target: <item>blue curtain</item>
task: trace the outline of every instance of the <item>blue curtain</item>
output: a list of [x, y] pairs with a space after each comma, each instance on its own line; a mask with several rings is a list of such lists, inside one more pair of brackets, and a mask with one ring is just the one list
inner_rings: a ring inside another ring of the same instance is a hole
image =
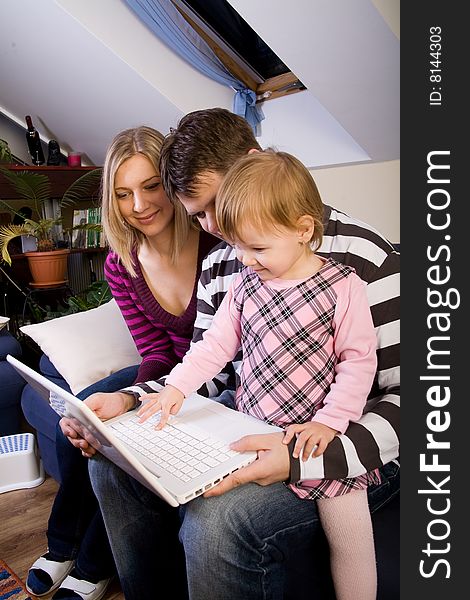
[[259, 125], [265, 117], [260, 107], [256, 105], [256, 95], [254, 91], [249, 89], [229, 72], [212, 50], [193, 28], [188, 24], [175, 7], [169, 0], [125, 0], [128, 5], [151, 30], [157, 36], [189, 63], [205, 75], [218, 82], [229, 86], [236, 90], [233, 106], [233, 112], [244, 117], [252, 127], [256, 136], [259, 132]]

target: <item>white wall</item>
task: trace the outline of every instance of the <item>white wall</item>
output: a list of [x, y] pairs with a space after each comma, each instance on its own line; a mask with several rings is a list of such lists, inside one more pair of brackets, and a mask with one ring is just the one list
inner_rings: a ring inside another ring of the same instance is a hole
[[[218, 83], [201, 74], [155, 36], [150, 30], [122, 0], [54, 0], [57, 4], [106, 47], [117, 57], [128, 65], [174, 106], [178, 108], [178, 118], [187, 112], [212, 106], [223, 106], [231, 109], [233, 94], [231, 89]], [[123, 93], [128, 94], [133, 91], [128, 88], [125, 80], [115, 82], [117, 94]], [[140, 102], [135, 104], [136, 111], [140, 108]]]
[[[399, 160], [383, 162], [383, 148], [374, 155], [369, 149], [382, 141], [394, 149], [386, 158], [398, 158], [398, 86], [393, 84], [398, 77], [399, 42], [396, 38], [399, 3], [394, 0], [295, 0], [294, 4], [280, 0], [230, 0], [248, 18], [251, 24], [309, 87], [309, 91], [266, 102], [260, 142], [262, 146], [274, 145], [299, 157], [313, 172], [325, 201], [373, 225], [394, 242], [399, 241]], [[24, 126], [24, 115], [31, 114], [44, 142], [53, 137], [65, 152], [69, 149], [84, 151], [94, 164], [102, 164], [106, 146], [118, 130], [146, 123], [166, 133], [185, 112], [210, 106], [231, 106], [233, 92], [199, 74], [155, 39], [121, 0], [0, 0], [2, 12], [0, 20], [0, 107], [7, 116]], [[9, 140], [13, 153], [29, 162], [25, 140], [0, 123], [0, 137]], [[392, 13], [396, 24], [393, 34], [373, 5]], [[351, 44], [339, 34], [334, 34], [328, 23], [344, 29], [355, 38]], [[337, 58], [340, 49], [356, 66], [344, 74], [348, 62]], [[359, 135], [352, 135], [359, 120], [358, 112], [364, 121]], [[367, 87], [360, 87], [366, 73], [369, 77]], [[300, 35], [299, 25], [308, 30], [308, 35]], [[370, 144], [361, 144], [364, 137], [371, 136]], [[341, 100], [337, 112], [330, 108]], [[331, 168], [324, 165], [350, 164]], [[354, 85], [347, 83], [352, 76]], [[370, 63], [370, 71], [363, 68]]]
[[400, 243], [400, 160], [386, 162], [317, 169], [310, 169], [324, 202], [349, 214], [373, 226], [389, 240], [393, 243]]
[[[187, 112], [211, 106], [232, 107], [233, 91], [200, 74], [153, 36], [122, 0], [0, 0], [0, 110], [23, 126], [25, 114], [30, 114], [43, 140], [56, 139], [64, 151], [82, 151], [82, 163], [102, 164], [106, 147], [117, 131], [145, 123], [165, 132]], [[309, 91], [265, 102], [266, 119], [262, 125], [261, 145], [281, 145], [311, 167], [348, 164], [370, 160], [374, 162], [398, 159], [399, 42], [370, 0], [295, 0], [288, 4], [283, 0], [232, 0], [233, 5], [240, 5], [254, 28], [307, 86]], [[397, 0], [380, 0], [386, 4], [396, 4]]]
[[[341, 127], [373, 162], [399, 159], [400, 154], [399, 135], [400, 68], [400, 43], [382, 15], [370, 0], [255, 0], [229, 0], [230, 3], [300, 80], [323, 107], [322, 113], [318, 115], [316, 103], [310, 108], [304, 99], [303, 122], [310, 120], [311, 126], [297, 130], [296, 155], [305, 154], [304, 163], [310, 166], [322, 166], [326, 162], [314, 163], [314, 157], [308, 158], [308, 152], [315, 147], [316, 138], [309, 135], [319, 118], [322, 128], [329, 125], [326, 119], [327, 115], [334, 118]], [[397, 15], [399, 6], [398, 0], [382, 0], [379, 4], [388, 7], [390, 14]], [[329, 164], [345, 164], [359, 160], [354, 156], [350, 159], [336, 160]], [[285, 118], [275, 120], [274, 129], [286, 128]], [[350, 141], [346, 139], [338, 148], [343, 154]], [[295, 122], [299, 118], [287, 112], [289, 121]], [[340, 130], [336, 125], [333, 135], [339, 139]], [[279, 135], [278, 144], [285, 138]]]

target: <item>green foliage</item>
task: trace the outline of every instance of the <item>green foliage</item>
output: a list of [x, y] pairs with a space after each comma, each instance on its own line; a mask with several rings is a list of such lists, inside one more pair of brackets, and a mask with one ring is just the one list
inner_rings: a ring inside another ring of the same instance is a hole
[[99, 307], [101, 305], [106, 303], [111, 300], [112, 296], [108, 283], [104, 279], [93, 283], [85, 290], [82, 296], [73, 296], [68, 299], [68, 303], [72, 312], [79, 312]]
[[112, 295], [106, 280], [100, 280], [93, 283], [89, 286], [80, 294], [70, 296], [67, 300], [68, 307], [63, 310], [57, 311], [48, 311], [45, 320], [49, 320], [55, 318], [84, 311], [101, 306], [112, 299]]
[[6, 140], [0, 139], [0, 161], [7, 163], [12, 161], [12, 156], [10, 148], [8, 143]]
[[[11, 265], [11, 259], [8, 249], [8, 243], [13, 239], [22, 235], [30, 235], [36, 237], [39, 243], [46, 240], [52, 241], [53, 226], [60, 224], [63, 219], [59, 216], [55, 218], [45, 218], [45, 205], [51, 198], [51, 184], [47, 175], [42, 173], [23, 171], [19, 172], [0, 167], [0, 172], [10, 184], [20, 198], [34, 206], [35, 213], [40, 216], [38, 220], [26, 219], [22, 225], [6, 225], [0, 227], [0, 247], [1, 259]], [[100, 184], [102, 169], [98, 168], [86, 172], [70, 185], [59, 200], [59, 207], [73, 206], [78, 200], [88, 197], [90, 191]], [[73, 229], [87, 229], [100, 230], [102, 226], [95, 224], [76, 225]], [[20, 215], [9, 203], [0, 199], [0, 207], [4, 207], [12, 214]]]

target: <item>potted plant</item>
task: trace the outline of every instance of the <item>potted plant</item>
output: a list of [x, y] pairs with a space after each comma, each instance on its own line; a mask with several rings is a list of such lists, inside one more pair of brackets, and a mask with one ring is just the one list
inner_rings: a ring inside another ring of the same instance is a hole
[[10, 163], [12, 159], [12, 154], [9, 145], [7, 141], [0, 138], [0, 164], [5, 163]]
[[[0, 205], [19, 217], [22, 223], [0, 226], [0, 254], [3, 261], [11, 265], [11, 258], [8, 248], [9, 241], [21, 236], [33, 236], [37, 242], [37, 251], [25, 252], [35, 285], [52, 285], [64, 282], [67, 263], [68, 248], [57, 249], [53, 237], [54, 227], [63, 223], [61, 214], [51, 217], [46, 217], [46, 206], [51, 205], [51, 184], [46, 174], [26, 171], [13, 171], [0, 167], [0, 171], [19, 197], [33, 207], [33, 215], [36, 219], [25, 217], [4, 200], [0, 199]], [[101, 168], [86, 172], [67, 188], [58, 202], [58, 207], [61, 208], [75, 204], [75, 202], [88, 196], [99, 184], [101, 176]], [[73, 227], [75, 229], [100, 230], [100, 224], [84, 224]], [[48, 271], [44, 276], [40, 273], [44, 268]]]

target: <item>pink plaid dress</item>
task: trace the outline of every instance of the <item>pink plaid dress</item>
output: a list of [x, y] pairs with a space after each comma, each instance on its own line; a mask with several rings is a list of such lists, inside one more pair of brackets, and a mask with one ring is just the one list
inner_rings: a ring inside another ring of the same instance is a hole
[[[355, 275], [353, 269], [329, 259], [316, 274], [299, 284], [288, 287], [277, 287], [274, 282], [262, 282], [251, 269], [243, 269], [235, 283], [233, 298], [235, 308], [240, 312], [241, 338], [243, 360], [236, 397], [237, 409], [276, 425], [284, 427], [292, 423], [302, 423], [312, 419], [319, 410], [324, 407], [324, 401], [331, 389], [339, 360], [335, 352], [335, 310], [340, 294], [347, 288], [341, 284], [344, 279]], [[354, 489], [361, 489], [381, 481], [377, 470], [359, 477], [336, 480], [315, 480], [288, 485], [299, 497], [310, 499], [338, 496]], [[327, 415], [317, 420], [339, 430], [337, 424]], [[366, 390], [363, 399], [362, 410], [369, 390]], [[371, 372], [376, 373], [373, 365]]]

